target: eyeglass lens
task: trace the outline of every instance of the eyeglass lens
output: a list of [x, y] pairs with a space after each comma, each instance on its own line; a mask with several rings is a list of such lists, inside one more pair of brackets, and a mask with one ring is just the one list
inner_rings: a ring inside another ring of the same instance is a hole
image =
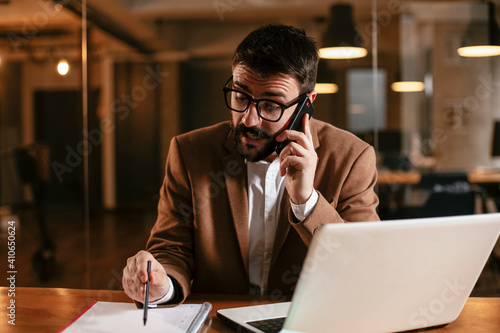
[[[226, 92], [226, 102], [229, 107], [233, 110], [239, 112], [243, 112], [247, 110], [250, 106], [251, 102], [251, 97], [241, 92], [231, 90]], [[271, 100], [264, 99], [258, 101], [258, 111], [261, 117], [268, 120], [276, 120], [280, 118], [283, 110], [281, 105]]]

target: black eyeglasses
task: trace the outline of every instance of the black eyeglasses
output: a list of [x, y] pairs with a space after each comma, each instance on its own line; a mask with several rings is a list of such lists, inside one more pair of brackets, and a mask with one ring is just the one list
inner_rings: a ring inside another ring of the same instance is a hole
[[270, 99], [255, 99], [247, 93], [227, 87], [227, 86], [233, 77], [231, 76], [222, 89], [225, 97], [225, 102], [228, 108], [234, 111], [242, 113], [246, 111], [250, 107], [251, 103], [255, 103], [257, 107], [257, 112], [262, 119], [272, 122], [276, 122], [280, 120], [285, 110], [302, 101], [307, 97], [307, 93], [302, 94], [294, 101], [290, 104], [286, 105]]

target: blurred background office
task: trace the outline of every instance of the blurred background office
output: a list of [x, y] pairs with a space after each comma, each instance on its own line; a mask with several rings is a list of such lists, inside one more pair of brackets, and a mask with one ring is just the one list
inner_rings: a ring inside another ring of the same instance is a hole
[[[230, 115], [223, 101], [221, 88], [231, 74], [231, 56], [238, 43], [252, 30], [267, 23], [282, 23], [304, 28], [322, 47], [320, 66], [314, 117], [350, 131], [374, 145], [378, 153], [380, 213], [382, 219], [481, 213], [498, 211], [500, 175], [500, 47], [500, 2], [431, 0], [427, 1], [391, 0], [187, 0], [0, 0], [0, 167], [1, 269], [7, 271], [7, 226], [15, 220], [17, 286], [121, 289], [121, 271], [128, 256], [143, 248], [156, 217], [156, 206], [170, 140], [176, 134], [229, 119]], [[500, 261], [498, 253], [492, 256], [474, 291], [474, 295], [500, 296]], [[487, 54], [479, 53], [476, 45], [489, 45]], [[342, 50], [328, 47], [351, 46]]]

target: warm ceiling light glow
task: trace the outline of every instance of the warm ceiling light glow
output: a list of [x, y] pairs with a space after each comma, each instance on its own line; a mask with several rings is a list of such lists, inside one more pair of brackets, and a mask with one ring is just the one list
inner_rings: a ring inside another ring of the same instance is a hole
[[463, 57], [488, 57], [500, 55], [500, 29], [496, 21], [495, 8], [495, 4], [489, 0], [487, 3], [487, 13], [488, 17], [487, 22], [487, 29], [486, 34], [474, 34], [473, 21], [466, 31], [464, 40], [461, 47], [456, 50], [458, 54]]
[[69, 65], [67, 61], [63, 59], [62, 59], [58, 62], [57, 66], [57, 70], [60, 75], [66, 75], [69, 71]]
[[391, 89], [396, 92], [419, 92], [424, 90], [426, 85], [422, 82], [418, 81], [400, 81], [398, 82], [393, 82], [391, 85]]
[[315, 91], [319, 94], [332, 94], [337, 92], [338, 90], [338, 85], [337, 85], [333, 83], [316, 83], [315, 87]]
[[367, 56], [367, 49], [360, 47], [329, 47], [325, 48], [321, 48], [319, 51], [319, 57], [326, 59], [348, 59], [361, 58]]
[[500, 46], [494, 45], [475, 45], [477, 46], [472, 46], [462, 47], [457, 50], [458, 54], [463, 57], [485, 57], [496, 56], [500, 55]]
[[361, 37], [354, 23], [352, 6], [347, 4], [337, 4], [332, 6], [327, 28], [324, 33], [322, 40], [322, 48], [320, 48], [319, 53], [320, 58], [329, 59], [345, 59], [360, 58], [366, 56], [368, 52], [363, 46]]

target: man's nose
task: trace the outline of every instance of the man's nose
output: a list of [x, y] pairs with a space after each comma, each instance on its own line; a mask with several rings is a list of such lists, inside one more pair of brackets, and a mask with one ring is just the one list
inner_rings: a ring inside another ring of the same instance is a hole
[[247, 110], [246, 110], [243, 118], [243, 122], [245, 126], [250, 127], [259, 126], [261, 122], [261, 117], [259, 116], [256, 103], [252, 102], [251, 102]]

